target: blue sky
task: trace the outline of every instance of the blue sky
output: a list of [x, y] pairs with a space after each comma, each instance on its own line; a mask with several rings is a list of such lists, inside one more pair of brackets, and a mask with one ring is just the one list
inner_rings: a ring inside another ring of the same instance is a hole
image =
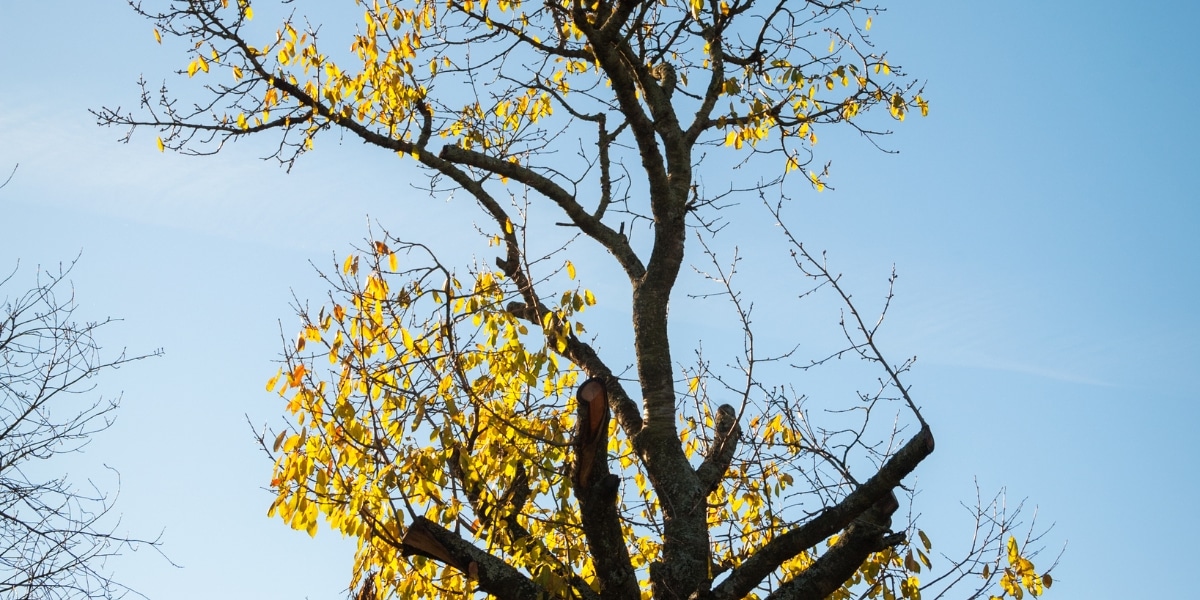
[[[824, 248], [863, 298], [877, 298], [894, 262], [900, 276], [883, 343], [893, 356], [918, 355], [910, 383], [938, 437], [938, 450], [920, 470], [919, 505], [938, 544], [968, 532], [960, 503], [1007, 485], [1009, 498], [1039, 505], [1039, 523], [1054, 524], [1049, 551], [1070, 542], [1049, 598], [1186, 597], [1193, 586], [1183, 569], [1164, 569], [1164, 558], [1189, 556], [1200, 529], [1191, 509], [1199, 492], [1192, 430], [1200, 421], [1194, 377], [1200, 356], [1200, 321], [1194, 308], [1200, 274], [1200, 205], [1187, 177], [1196, 171], [1200, 115], [1194, 109], [1197, 5], [1186, 3], [932, 1], [899, 5], [875, 19], [874, 40], [906, 71], [926, 81], [932, 115], [904, 123], [884, 144], [900, 154], [883, 154], [847, 132], [823, 134], [818, 157], [833, 160], [833, 192], [799, 194], [796, 232], [813, 247]], [[146, 552], [113, 563], [121, 579], [152, 598], [342, 598], [352, 548], [326, 531], [313, 540], [266, 517], [270, 465], [252, 442], [249, 425], [278, 420], [282, 406], [262, 390], [283, 336], [293, 336], [292, 295], [318, 302], [323, 292], [307, 261], [323, 266], [366, 236], [368, 215], [396, 233], [436, 231], [442, 219], [475, 220], [467, 203], [431, 200], [406, 184], [420, 182], [408, 163], [330, 136], [289, 174], [261, 159], [265, 148], [242, 143], [215, 157], [193, 158], [158, 153], [145, 132], [128, 145], [115, 143], [121, 132], [96, 127], [86, 108], [136, 103], [139, 73], [154, 84], [185, 63], [180, 53], [154, 44], [150, 26], [116, 0], [56, 4], [0, 1], [0, 171], [21, 163], [11, 184], [0, 192], [0, 264], [7, 271], [19, 258], [23, 272], [83, 255], [72, 277], [84, 314], [124, 318], [107, 332], [106, 346], [140, 352], [162, 347], [166, 356], [111, 373], [99, 383], [106, 393], [125, 393], [119, 422], [63, 468], [109, 483], [100, 463], [120, 470], [122, 527], [144, 535], [163, 531], [165, 549], [181, 570]], [[776, 275], [748, 259], [742, 282], [748, 294], [770, 295]], [[685, 312], [674, 326], [700, 328]], [[758, 319], [781, 318], [765, 304]], [[359, 11], [347, 0], [344, 9], [355, 22]]]

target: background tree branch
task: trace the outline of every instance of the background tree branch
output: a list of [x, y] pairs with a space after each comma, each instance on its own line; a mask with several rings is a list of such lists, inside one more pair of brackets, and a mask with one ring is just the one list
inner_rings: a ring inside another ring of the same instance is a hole
[[106, 567], [107, 559], [143, 546], [158, 548], [159, 539], [140, 539], [120, 532], [120, 518], [112, 512], [117, 491], [105, 492], [89, 481], [86, 487], [63, 476], [50, 476], [61, 456], [83, 450], [92, 438], [112, 425], [120, 397], [93, 397], [96, 387], [93, 378], [109, 370], [158, 354], [128, 355], [122, 352], [114, 356], [103, 353], [96, 334], [115, 320], [80, 321], [68, 277], [75, 262], [52, 271], [38, 270], [32, 287], [22, 290], [16, 280], [17, 268], [0, 281], [0, 425], [0, 597], [38, 599], [117, 598], [131, 591], [112, 578]]

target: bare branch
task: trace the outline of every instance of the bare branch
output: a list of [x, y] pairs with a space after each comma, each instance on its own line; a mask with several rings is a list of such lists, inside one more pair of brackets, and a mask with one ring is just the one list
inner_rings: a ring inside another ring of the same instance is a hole
[[[86, 490], [66, 478], [44, 479], [32, 478], [33, 466], [85, 448], [93, 436], [111, 426], [120, 397], [86, 399], [96, 388], [90, 379], [108, 370], [160, 354], [108, 356], [102, 353], [95, 334], [115, 320], [77, 321], [74, 293], [67, 279], [75, 262], [52, 271], [39, 270], [34, 285], [26, 291], [5, 296], [0, 317], [0, 596], [18, 598], [115, 598], [132, 591], [112, 578], [105, 568], [106, 559], [145, 546], [158, 549], [159, 539], [142, 539], [119, 533], [120, 521], [111, 511], [118, 492], [106, 493], [93, 484]], [[15, 270], [0, 282], [0, 289], [10, 292]]]

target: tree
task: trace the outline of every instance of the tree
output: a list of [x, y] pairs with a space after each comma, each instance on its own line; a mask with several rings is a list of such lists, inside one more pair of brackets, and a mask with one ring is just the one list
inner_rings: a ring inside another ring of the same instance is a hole
[[[839, 278], [783, 227], [795, 268], [844, 307], [843, 346], [806, 363], [784, 350], [767, 357], [756, 351], [749, 304], [731, 282], [736, 266], [716, 244], [725, 223], [751, 218], [739, 199], [760, 197], [772, 219], [782, 225], [785, 195], [797, 180], [822, 191], [829, 169], [813, 165], [817, 131], [838, 125], [874, 139], [911, 111], [928, 112], [921, 90], [872, 46], [867, 33], [880, 9], [851, 0], [832, 2], [565, 0], [434, 0], [362, 2], [365, 22], [350, 39], [318, 45], [321, 29], [292, 13], [272, 37], [256, 34], [249, 1], [196, 0], [136, 10], [154, 22], [154, 37], [186, 41], [187, 77], [208, 76], [202, 99], [185, 108], [166, 85], [153, 94], [143, 80], [139, 114], [100, 108], [100, 124], [158, 130], [157, 147], [204, 155], [245, 137], [274, 135], [272, 156], [289, 168], [327, 132], [336, 131], [418, 163], [430, 174], [430, 191], [467, 193], [489, 220], [479, 231], [501, 257], [457, 271], [443, 264], [428, 246], [383, 232], [328, 275], [331, 302], [315, 311], [301, 305], [302, 332], [269, 387], [279, 391], [296, 420], [267, 448], [276, 455], [271, 513], [314, 534], [319, 520], [359, 541], [354, 581], [364, 596], [429, 597], [479, 592], [500, 598], [673, 599], [919, 597], [931, 544], [910, 522], [893, 527], [905, 478], [934, 450], [932, 431], [901, 379], [912, 362], [888, 363], [876, 344], [877, 327], [856, 309]], [[700, 352], [694, 368], [677, 363], [668, 318], [691, 234], [717, 270], [711, 279], [740, 320], [743, 348], [730, 369], [718, 369]], [[599, 246], [628, 280], [632, 353], [601, 349], [580, 316], [597, 300], [576, 282], [576, 264], [560, 254], [592, 251]], [[846, 355], [877, 369], [874, 386], [816, 424], [802, 393], [766, 378], [778, 364], [812, 370]], [[998, 514], [996, 524], [941, 583], [982, 574], [975, 597], [1003, 577], [1001, 594], [1039, 593], [1044, 583], [1013, 538], [1009, 556], [1000, 547], [1015, 518]]]
[[25, 599], [110, 598], [123, 596], [128, 589], [112, 579], [104, 565], [108, 559], [141, 544], [157, 546], [158, 540], [140, 540], [117, 533], [119, 522], [111, 513], [114, 498], [91, 483], [83, 490], [63, 476], [49, 476], [63, 456], [81, 451], [93, 436], [111, 426], [119, 398], [88, 398], [94, 390], [93, 377], [147, 356], [104, 356], [95, 334], [113, 321], [76, 322], [77, 304], [66, 279], [74, 263], [55, 272], [39, 270], [33, 287], [10, 296], [16, 270], [0, 281], [4, 297], [0, 323], [0, 597]]

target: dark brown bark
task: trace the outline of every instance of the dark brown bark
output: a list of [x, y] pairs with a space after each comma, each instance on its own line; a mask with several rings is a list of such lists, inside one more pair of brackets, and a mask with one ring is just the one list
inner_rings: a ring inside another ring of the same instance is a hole
[[[934, 449], [934, 440], [929, 427], [925, 426], [881, 467], [878, 472], [836, 505], [827, 508], [810, 521], [775, 538], [738, 566], [708, 595], [700, 596], [705, 600], [736, 600], [744, 597], [787, 560], [814, 547], [822, 541], [844, 529], [882, 500], [890, 497], [903, 478], [913, 471]], [[860, 565], [870, 552], [864, 552], [867, 543], [856, 543], [838, 556], [846, 557], [826, 564], [845, 560]], [[814, 579], [825, 579], [814, 574]]]
[[[271, 70], [238, 33], [240, 18], [231, 29], [205, 3], [188, 3], [185, 13], [195, 12], [205, 36], [227, 40], [259, 78], [297, 101], [294, 113], [244, 131], [223, 123], [193, 126], [234, 137], [272, 128], [288, 129], [302, 116], [342, 127], [369, 144], [408, 155], [471, 194], [502, 231], [505, 254], [498, 262], [524, 301], [509, 305], [513, 315], [540, 324], [548, 309], [539, 296], [506, 208], [488, 192], [496, 176], [512, 179], [554, 202], [577, 228], [612, 253], [630, 281], [634, 355], [641, 396], [629, 393], [591, 346], [570, 335], [563, 354], [592, 378], [581, 387], [571, 480], [579, 503], [580, 517], [604, 600], [638, 600], [640, 595], [616, 504], [620, 480], [609, 469], [607, 452], [610, 415], [615, 416], [647, 474], [662, 513], [662, 560], [649, 566], [655, 599], [739, 600], [757, 587], [787, 560], [840, 532], [843, 537], [809, 569], [778, 588], [769, 600], [824, 597], [846, 581], [868, 555], [899, 539], [888, 531], [894, 489], [934, 448], [927, 426], [850, 495], [802, 525], [781, 534], [741, 563], [711, 592], [707, 499], [727, 475], [741, 432], [732, 407], [721, 405], [712, 448], [696, 470], [689, 463], [677, 431], [678, 401], [669, 335], [668, 308], [684, 256], [690, 201], [694, 201], [693, 150], [701, 135], [723, 123], [749, 123], [754, 117], [743, 114], [713, 119], [715, 105], [724, 94], [727, 63], [742, 68], [762, 66], [763, 32], [752, 52], [742, 42], [727, 40], [723, 29], [754, 1], [712, 8], [710, 22], [695, 17], [678, 28], [708, 43], [707, 78], [694, 118], [685, 131], [676, 112], [677, 76], [667, 57], [670, 43], [655, 52], [636, 42], [651, 5], [633, 0], [604, 0], [545, 5], [557, 17], [556, 30], [563, 35], [562, 18], [570, 18], [587, 43], [562, 39], [557, 48], [528, 36], [524, 31], [459, 8], [470, 20], [499, 30], [548, 55], [594, 60], [613, 91], [597, 115], [582, 115], [557, 96], [574, 117], [599, 122], [601, 201], [594, 212], [586, 211], [569, 187], [580, 182], [546, 167], [513, 162], [493, 145], [477, 152], [454, 144], [431, 149], [435, 104], [417, 100], [413, 136], [389, 134], [349, 115], [334, 102], [305, 94], [305, 88]], [[399, 544], [406, 555], [423, 555], [477, 578], [480, 589], [503, 600], [546, 598], [550, 594], [517, 570], [429, 520], [416, 518]], [[624, 132], [631, 136], [644, 176], [653, 234], [650, 256], [639, 257], [622, 231], [601, 222], [612, 193], [608, 147]], [[515, 516], [528, 501], [529, 487], [514, 478], [509, 505], [484, 507], [478, 490], [468, 486], [469, 472], [457, 476], [477, 514], [493, 527], [502, 522], [511, 538], [529, 537]], [[785, 2], [780, 1], [761, 25], [764, 32], [779, 25], [772, 20], [791, 16]], [[605, 112], [618, 113], [621, 124], [611, 133], [605, 130]], [[837, 115], [840, 106], [826, 102], [827, 110], [815, 116]], [[555, 92], [536, 78], [528, 87]], [[572, 582], [583, 597], [591, 592]]]
[[702, 488], [706, 496], [714, 492], [725, 476], [737, 447], [738, 441], [741, 431], [740, 425], [737, 421], [736, 411], [731, 405], [726, 404], [718, 407], [715, 423], [713, 443], [710, 452], [697, 470], [697, 474]]
[[606, 385], [602, 379], [593, 378], [586, 381], [577, 390], [577, 423], [574, 443], [575, 463], [571, 473], [574, 491], [580, 506], [580, 518], [600, 584], [600, 596], [602, 600], [637, 600], [641, 595], [621, 528], [620, 516], [617, 511], [617, 497], [620, 480], [616, 475], [610, 473], [607, 456], [609, 420], [609, 410]]
[[684, 256], [687, 203], [691, 182], [691, 145], [685, 141], [669, 97], [640, 56], [620, 34], [620, 25], [633, 11], [634, 3], [623, 3], [613, 10], [605, 4], [606, 16], [613, 17], [601, 29], [594, 26], [581, 4], [576, 4], [572, 16], [577, 27], [586, 35], [599, 63], [610, 79], [620, 110], [630, 127], [649, 186], [650, 205], [654, 223], [654, 242], [644, 275], [632, 278], [632, 314], [636, 363], [643, 399], [644, 425], [632, 441], [662, 507], [664, 536], [661, 562], [651, 566], [651, 578], [656, 598], [686, 598], [708, 578], [709, 548], [704, 491], [679, 442], [675, 421], [677, 410], [668, 332], [668, 304]]
[[401, 551], [404, 556], [424, 556], [452, 566], [464, 573], [473, 576], [478, 583], [479, 589], [501, 600], [548, 600], [553, 597], [546, 589], [538, 585], [504, 561], [472, 545], [453, 532], [423, 517], [417, 517], [406, 531], [401, 541]]
[[871, 508], [847, 528], [838, 541], [802, 573], [789, 580], [767, 596], [766, 600], [822, 600], [843, 586], [871, 554], [904, 541], [904, 534], [891, 534], [889, 530], [891, 515], [899, 505], [889, 496]]

